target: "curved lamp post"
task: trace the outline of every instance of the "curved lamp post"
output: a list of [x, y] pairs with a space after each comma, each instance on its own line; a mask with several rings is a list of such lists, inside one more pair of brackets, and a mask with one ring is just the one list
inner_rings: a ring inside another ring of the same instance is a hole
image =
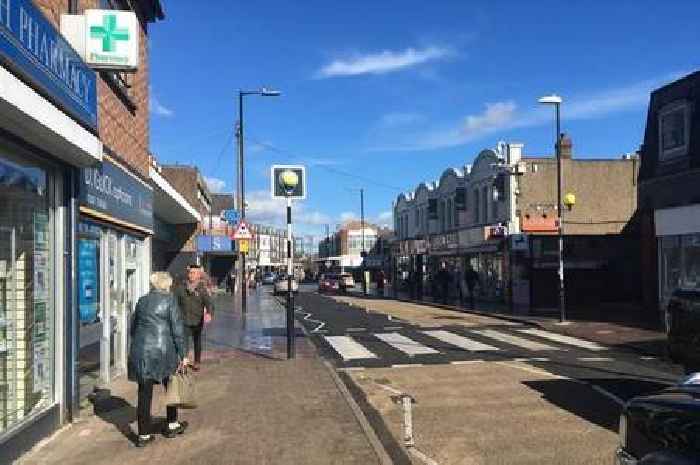
[[[244, 144], [243, 103], [243, 97], [249, 95], [258, 95], [268, 97], [273, 97], [280, 96], [282, 92], [264, 87], [258, 90], [239, 90], [239, 118], [237, 131], [238, 141], [238, 161], [237, 165], [238, 205], [241, 220], [245, 220], [246, 203], [245, 200], [245, 182], [244, 159]], [[241, 295], [241, 307], [242, 313], [247, 313], [247, 283], [245, 283], [246, 271], [246, 257], [244, 253], [240, 253], [241, 261], [240, 269]]]
[[556, 129], [556, 149], [557, 171], [557, 220], [558, 242], [558, 261], [559, 299], [560, 321], [563, 324], [566, 320], [564, 269], [563, 232], [562, 215], [562, 171], [561, 152], [560, 107], [562, 102], [562, 98], [555, 94], [544, 96], [539, 99], [539, 103], [547, 105], [554, 105], [555, 109]]

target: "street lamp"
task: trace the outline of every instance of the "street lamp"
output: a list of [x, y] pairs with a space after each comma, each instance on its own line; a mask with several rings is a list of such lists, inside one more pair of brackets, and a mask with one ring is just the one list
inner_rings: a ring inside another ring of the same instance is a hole
[[559, 297], [560, 323], [566, 322], [564, 267], [563, 233], [562, 190], [562, 173], [561, 150], [560, 109], [562, 98], [555, 94], [550, 95], [541, 97], [538, 101], [542, 104], [555, 106], [556, 130], [556, 141], [557, 179], [557, 220], [558, 242], [558, 261]]
[[[243, 97], [247, 95], [258, 95], [266, 97], [273, 97], [280, 96], [282, 92], [264, 87], [257, 90], [239, 90], [238, 96], [239, 110], [239, 116], [237, 132], [238, 142], [238, 157], [237, 170], [238, 178], [237, 182], [238, 188], [238, 205], [241, 221], [245, 220], [246, 203], [245, 200], [245, 183], [244, 160], [244, 135], [243, 112]], [[242, 313], [247, 312], [247, 283], [245, 283], [246, 271], [246, 262], [245, 253], [240, 253], [241, 261], [240, 265], [241, 301], [241, 309]]]
[[360, 189], [347, 189], [356, 193], [359, 190], [360, 196], [361, 222], [361, 255], [360, 253], [362, 259], [361, 264], [362, 284], [362, 288], [363, 296], [367, 296], [367, 281], [365, 275], [365, 260], [367, 253], [365, 247], [365, 228], [364, 205], [364, 188], [360, 188]]

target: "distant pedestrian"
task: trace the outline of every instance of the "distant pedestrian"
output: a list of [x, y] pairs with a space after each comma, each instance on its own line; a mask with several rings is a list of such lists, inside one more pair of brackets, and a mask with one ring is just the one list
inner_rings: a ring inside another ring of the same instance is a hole
[[479, 278], [478, 273], [474, 269], [470, 263], [465, 272], [464, 276], [464, 280], [468, 289], [469, 293], [470, 308], [474, 309], [475, 305], [475, 287], [478, 282]]
[[[137, 303], [130, 332], [131, 344], [128, 360], [128, 379], [138, 383], [138, 406], [137, 410], [138, 428], [137, 447], [143, 447], [154, 441], [151, 413], [153, 386], [161, 383], [167, 388], [170, 378], [176, 371], [184, 368], [189, 362], [186, 356], [183, 321], [175, 296], [171, 293], [172, 277], [166, 272], [155, 272], [150, 277], [152, 289], [148, 294], [140, 298]], [[176, 406], [166, 406], [167, 425], [163, 432], [166, 437], [171, 438], [183, 433], [187, 427], [187, 422], [178, 422]]]
[[214, 305], [207, 289], [201, 279], [201, 268], [197, 265], [189, 265], [186, 282], [175, 290], [175, 294], [181, 311], [183, 316], [186, 334], [186, 344], [188, 352], [193, 348], [194, 356], [193, 370], [199, 371], [201, 362], [202, 344], [202, 332], [205, 319], [205, 313], [208, 314], [206, 320], [211, 320], [214, 315]]
[[379, 270], [377, 274], [377, 292], [379, 297], [384, 297], [384, 292], [386, 276], [383, 270]]
[[436, 280], [440, 290], [440, 296], [443, 304], [448, 304], [449, 291], [449, 287], [451, 280], [451, 276], [445, 262], [441, 262], [441, 267], [436, 276]]
[[455, 273], [454, 280], [457, 287], [460, 308], [464, 305], [464, 279], [464, 275], [461, 268], [456, 268]]

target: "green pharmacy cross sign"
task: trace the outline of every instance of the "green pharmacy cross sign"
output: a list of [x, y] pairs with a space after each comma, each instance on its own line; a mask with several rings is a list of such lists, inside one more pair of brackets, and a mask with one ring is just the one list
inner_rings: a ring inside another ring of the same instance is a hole
[[114, 52], [116, 49], [116, 41], [128, 41], [130, 37], [128, 29], [121, 29], [117, 28], [117, 19], [116, 15], [111, 14], [104, 16], [102, 26], [90, 26], [90, 37], [102, 40], [102, 52]]

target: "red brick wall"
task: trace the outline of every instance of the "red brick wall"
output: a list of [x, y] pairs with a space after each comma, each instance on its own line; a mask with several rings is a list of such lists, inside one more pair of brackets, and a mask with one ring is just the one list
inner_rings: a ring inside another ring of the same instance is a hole
[[[99, 135], [104, 145], [119, 157], [122, 161], [139, 174], [148, 177], [149, 157], [149, 59], [147, 43], [147, 23], [141, 20], [140, 41], [140, 63], [137, 72], [130, 76], [131, 89], [130, 96], [137, 109], [132, 112], [117, 95], [103, 78], [97, 77]], [[60, 15], [68, 13], [68, 0], [34, 0], [35, 4], [41, 9], [49, 20], [60, 30]], [[79, 0], [79, 14], [85, 9], [98, 7], [98, 0]]]

